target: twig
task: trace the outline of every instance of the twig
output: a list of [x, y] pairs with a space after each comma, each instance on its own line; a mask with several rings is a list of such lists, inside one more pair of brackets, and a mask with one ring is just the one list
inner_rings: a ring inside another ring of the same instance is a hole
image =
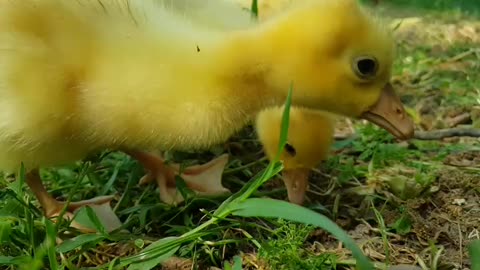
[[351, 133], [335, 133], [334, 136], [334, 140], [340, 140], [353, 139], [359, 136], [357, 135], [359, 134]]
[[479, 50], [474, 48], [472, 48], [468, 50], [453, 57], [448, 60], [447, 62], [455, 62], [460, 60], [472, 54], [474, 54], [478, 53]]
[[447, 121], [450, 127], [452, 128], [457, 126], [461, 124], [465, 124], [472, 120], [471, 119], [470, 113], [463, 113], [461, 114], [456, 116], [452, 118], [451, 118]]
[[441, 129], [432, 131], [424, 132], [419, 131], [415, 132], [415, 136], [414, 134], [415, 139], [424, 140], [437, 140], [450, 137], [458, 137], [462, 136], [471, 137], [480, 137], [480, 129], [472, 128], [453, 128], [449, 129]]
[[[450, 128], [448, 129], [441, 129], [430, 131], [415, 131], [414, 138], [420, 140], [438, 140], [451, 137], [480, 137], [480, 129], [476, 128]], [[342, 134], [338, 133], [334, 135], [334, 140], [340, 140], [353, 139], [359, 136], [356, 134]]]

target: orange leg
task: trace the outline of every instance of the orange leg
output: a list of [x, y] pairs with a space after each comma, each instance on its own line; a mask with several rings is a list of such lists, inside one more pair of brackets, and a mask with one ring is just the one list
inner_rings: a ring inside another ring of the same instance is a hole
[[171, 187], [175, 187], [175, 176], [177, 173], [173, 168], [164, 163], [163, 159], [160, 155], [156, 155], [151, 153], [139, 151], [124, 151], [129, 155], [138, 161], [143, 166], [147, 173], [140, 179], [139, 184], [147, 184], [152, 182], [155, 180], [159, 189], [160, 195], [161, 200], [167, 203], [171, 203], [178, 202], [182, 198], [176, 198], [177, 194], [173, 191], [172, 193]]
[[124, 151], [128, 154], [140, 162], [148, 173], [140, 180], [140, 184], [147, 184], [156, 181], [160, 192], [160, 199], [164, 202], [174, 204], [181, 202], [183, 198], [176, 188], [175, 176], [180, 175], [184, 180], [188, 187], [199, 194], [208, 195], [215, 195], [229, 192], [229, 190], [223, 187], [221, 181], [221, 177], [226, 164], [228, 160], [228, 155], [223, 155], [205, 164], [192, 166], [187, 168], [180, 173], [180, 168], [179, 164], [166, 165], [161, 155], [142, 151]]
[[[92, 207], [107, 230], [111, 231], [119, 227], [121, 223], [111, 209], [109, 203], [113, 198], [113, 196], [100, 196], [93, 199], [70, 203], [67, 208], [67, 213], [64, 215], [69, 218], [73, 217], [75, 211], [84, 206], [88, 205]], [[38, 169], [35, 169], [26, 174], [26, 182], [39, 202], [47, 218], [51, 218], [59, 215], [64, 207], [66, 203], [58, 201], [49, 194], [42, 183]], [[72, 226], [86, 232], [95, 232], [90, 228], [88, 228], [72, 221]]]
[[53, 217], [59, 214], [63, 207], [63, 204], [59, 202], [50, 195], [42, 183], [39, 173], [38, 169], [35, 169], [26, 174], [26, 182], [36, 197], [42, 207], [46, 217]]

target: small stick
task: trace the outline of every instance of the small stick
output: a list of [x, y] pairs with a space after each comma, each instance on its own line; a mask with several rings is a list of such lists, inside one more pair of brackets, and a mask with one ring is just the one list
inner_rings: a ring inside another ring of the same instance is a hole
[[334, 136], [334, 140], [344, 140], [356, 137], [357, 135], [353, 133], [354, 134], [350, 133], [335, 133]]
[[[474, 128], [453, 128], [449, 129], [442, 129], [430, 131], [416, 131], [414, 137], [415, 139], [422, 140], [438, 140], [451, 137], [480, 137], [480, 129]], [[353, 134], [343, 134], [339, 133], [334, 135], [334, 140], [343, 140], [353, 138], [359, 135]]]
[[469, 122], [471, 119], [470, 113], [463, 113], [461, 114], [456, 116], [452, 118], [451, 118], [447, 121], [448, 123], [451, 128], [455, 127], [461, 124], [465, 124]]
[[415, 132], [415, 139], [424, 140], [439, 140], [444, 138], [453, 137], [458, 137], [462, 136], [471, 137], [480, 137], [480, 129], [472, 128], [452, 128], [450, 129], [441, 129], [432, 131], [424, 132], [419, 131]]

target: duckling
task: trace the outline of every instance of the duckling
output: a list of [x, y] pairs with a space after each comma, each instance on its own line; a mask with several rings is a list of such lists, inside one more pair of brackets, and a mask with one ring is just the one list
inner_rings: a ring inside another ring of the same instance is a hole
[[[233, 8], [224, 8], [215, 1], [205, 1], [201, 12], [186, 13], [168, 1], [84, 0], [26, 0], [0, 2], [0, 163], [0, 170], [16, 173], [22, 162], [28, 172], [26, 181], [38, 199], [47, 216], [56, 215], [64, 205], [47, 194], [37, 169], [50, 166], [58, 166], [82, 159], [89, 153], [106, 149], [123, 150], [133, 155], [154, 149], [169, 150], [200, 150], [225, 141], [249, 122], [263, 109], [283, 103], [293, 82], [293, 105], [323, 110], [355, 118], [364, 118], [386, 129], [402, 140], [413, 136], [413, 125], [389, 81], [394, 57], [393, 43], [389, 34], [354, 0], [314, 0], [298, 2], [262, 23], [241, 23], [244, 17]], [[233, 16], [220, 16], [226, 25], [236, 25], [235, 29], [218, 27], [219, 14], [224, 12]], [[172, 170], [162, 167], [162, 180], [171, 178]], [[83, 203], [77, 202], [74, 207], [93, 204], [95, 199]], [[209, 15], [217, 17], [211, 23]], [[154, 167], [161, 168], [161, 162]]]
[[[305, 194], [308, 187], [308, 179], [310, 171], [322, 161], [328, 158], [330, 152], [330, 148], [333, 143], [335, 124], [337, 116], [327, 112], [305, 108], [295, 107], [291, 107], [288, 135], [288, 142], [285, 146], [280, 158], [283, 163], [284, 169], [282, 172], [282, 177], [286, 187], [289, 201], [298, 204], [302, 204], [305, 198]], [[283, 111], [284, 107], [277, 106], [264, 110], [258, 114], [255, 125], [257, 134], [266, 155], [270, 160], [274, 159], [277, 154], [278, 150]]]

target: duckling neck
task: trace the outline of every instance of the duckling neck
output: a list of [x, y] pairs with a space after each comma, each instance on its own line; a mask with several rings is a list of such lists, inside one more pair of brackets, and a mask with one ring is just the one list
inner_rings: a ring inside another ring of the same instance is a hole
[[311, 46], [315, 44], [301, 44], [296, 41], [287, 39], [281, 24], [267, 24], [241, 36], [230, 49], [233, 50], [232, 55], [236, 52], [242, 52], [241, 56], [234, 61], [236, 64], [230, 74], [235, 74], [236, 78], [235, 84], [247, 89], [258, 87], [261, 85], [261, 89], [256, 89], [255, 93], [260, 93], [269, 98], [270, 104], [279, 105], [284, 103], [290, 89], [292, 90], [292, 105], [318, 110], [320, 108], [325, 111], [338, 112], [338, 94], [332, 90], [337, 83], [337, 78], [333, 76], [329, 78], [322, 77], [322, 84], [307, 84], [314, 79], [315, 74], [305, 68], [306, 64], [301, 62], [305, 60], [298, 56], [310, 51], [315, 51]]

